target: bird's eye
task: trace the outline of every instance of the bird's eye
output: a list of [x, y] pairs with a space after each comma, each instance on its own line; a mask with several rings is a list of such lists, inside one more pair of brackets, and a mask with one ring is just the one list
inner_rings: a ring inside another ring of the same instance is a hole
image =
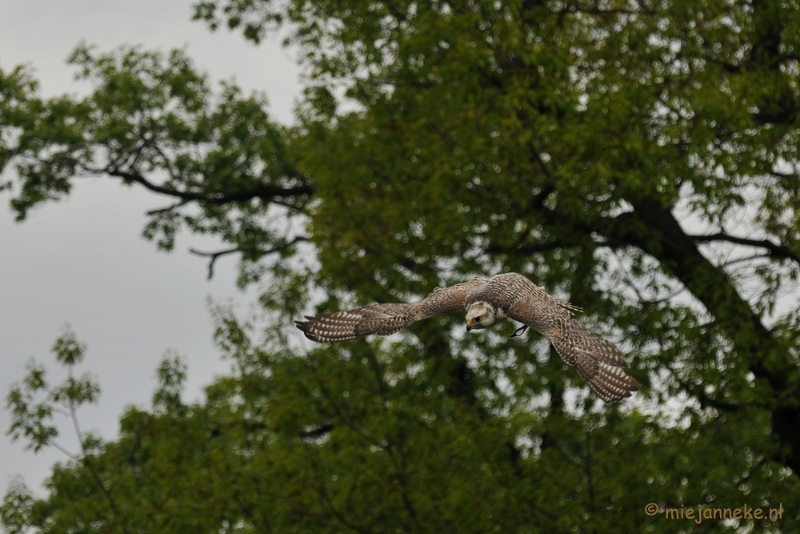
[[475, 321], [477, 322], [481, 322], [483, 318], [483, 316], [479, 316], [477, 317], [476, 317]]

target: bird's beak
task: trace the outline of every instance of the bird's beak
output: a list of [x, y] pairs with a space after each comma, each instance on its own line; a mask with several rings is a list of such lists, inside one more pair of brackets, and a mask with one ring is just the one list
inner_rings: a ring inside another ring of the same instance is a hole
[[468, 332], [472, 330], [472, 327], [468, 325], [466, 327], [466, 331]]

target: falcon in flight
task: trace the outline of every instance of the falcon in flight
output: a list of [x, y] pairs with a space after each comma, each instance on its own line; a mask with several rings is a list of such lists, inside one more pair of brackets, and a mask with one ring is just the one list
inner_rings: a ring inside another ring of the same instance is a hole
[[628, 365], [619, 349], [609, 342], [588, 330], [572, 318], [572, 311], [578, 308], [553, 297], [522, 275], [515, 273], [504, 273], [487, 280], [476, 277], [470, 281], [445, 288], [436, 288], [427, 298], [415, 303], [396, 303], [374, 304], [346, 311], [315, 316], [306, 316], [307, 321], [296, 321], [296, 326], [312, 341], [330, 343], [356, 339], [372, 334], [390, 335], [419, 320], [466, 309], [466, 331], [485, 329], [508, 317], [523, 324], [512, 337], [519, 335], [529, 327], [538, 331], [548, 338], [566, 363], [576, 367], [591, 389], [605, 402], [612, 402], [629, 397], [640, 385], [622, 370]]

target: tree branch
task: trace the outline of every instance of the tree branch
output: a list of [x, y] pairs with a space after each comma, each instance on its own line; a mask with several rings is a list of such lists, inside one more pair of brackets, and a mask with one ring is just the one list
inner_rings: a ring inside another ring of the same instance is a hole
[[282, 187], [268, 184], [264, 184], [251, 190], [236, 193], [211, 195], [196, 192], [184, 191], [166, 187], [153, 183], [136, 171], [126, 171], [113, 166], [104, 170], [108, 175], [139, 184], [151, 191], [161, 194], [178, 198], [187, 201], [195, 201], [210, 204], [219, 205], [250, 200], [256, 198], [270, 200], [276, 197], [289, 197], [313, 194], [314, 190], [310, 183], [292, 187]]
[[558, 240], [546, 242], [525, 244], [519, 243], [507, 247], [501, 245], [491, 244], [485, 248], [485, 253], [490, 254], [496, 254], [500, 253], [507, 254], [523, 255], [526, 256], [535, 254], [569, 247], [571, 244]]
[[686, 235], [696, 243], [706, 243], [718, 241], [723, 241], [743, 245], [768, 249], [770, 257], [790, 259], [800, 265], [800, 257], [796, 254], [787, 246], [777, 244], [767, 239], [760, 240], [744, 238], [730, 235], [721, 232], [716, 234], [706, 235]]
[[551, 11], [552, 14], [562, 16], [568, 14], [587, 14], [600, 16], [613, 15], [632, 15], [653, 14], [652, 12], [648, 12], [641, 9], [619, 8], [611, 8], [605, 9], [594, 7], [589, 7], [573, 6], [575, 5], [556, 10]]
[[[122, 514], [110, 490], [103, 481], [102, 478], [95, 467], [86, 448], [86, 444], [84, 436], [81, 430], [77, 415], [77, 406], [74, 399], [70, 397], [68, 406], [70, 417], [80, 446], [81, 454], [79, 461], [87, 470], [94, 480], [96, 485], [104, 495], [115, 517], [121, 518]], [[69, 379], [73, 378], [72, 365], [68, 369]], [[123, 532], [129, 532], [126, 522], [123, 526]]]
[[158, 208], [150, 210], [145, 213], [147, 216], [151, 216], [158, 215], [164, 213], [170, 212], [185, 205], [190, 201], [187, 200], [180, 200], [180, 201], [170, 205], [162, 208]]
[[770, 176], [781, 179], [797, 179], [798, 175], [796, 172], [786, 173], [774, 170], [767, 171]]
[[205, 252], [190, 248], [189, 251], [192, 254], [210, 258], [208, 266], [208, 280], [213, 279], [214, 269], [214, 265], [218, 258], [239, 252], [247, 252], [259, 257], [285, 250], [299, 242], [306, 242], [310, 240], [304, 236], [298, 236], [289, 241], [276, 246], [270, 249], [263, 250], [242, 248], [237, 246], [232, 248], [214, 252]]
[[335, 428], [335, 425], [331, 423], [325, 423], [315, 428], [303, 431], [299, 433], [300, 438], [304, 439], [315, 438], [320, 437], [329, 433]]
[[707, 238], [734, 240], [739, 243], [778, 248], [774, 243], [735, 238], [722, 234], [715, 236], [688, 236], [669, 209], [653, 199], [638, 199], [632, 202], [635, 211], [624, 213], [614, 218], [593, 223], [595, 230], [614, 239], [624, 240], [655, 258], [703, 304], [732, 342], [739, 356], [746, 359], [747, 366], [756, 378], [765, 382], [772, 389], [774, 402], [763, 407], [771, 412], [773, 434], [786, 448], [786, 455], [775, 458], [800, 473], [800, 427], [796, 423], [800, 418], [797, 394], [792, 388], [793, 374], [797, 371], [788, 359], [788, 353], [749, 304], [737, 291], [726, 273], [707, 259], [697, 248], [697, 242]]
[[670, 371], [672, 371], [675, 380], [685, 392], [694, 397], [698, 400], [701, 410], [710, 407], [722, 412], [728, 412], [733, 413], [742, 409], [745, 405], [731, 403], [719, 400], [709, 396], [704, 390], [702, 386], [695, 385], [678, 378], [674, 368], [669, 366]]
[[209, 257], [210, 259], [208, 266], [208, 273], [207, 280], [211, 280], [213, 278], [214, 270], [214, 265], [217, 259], [223, 256], [243, 251], [243, 249], [239, 247], [234, 247], [232, 248], [215, 252], [207, 252], [199, 251], [193, 248], [188, 249], [190, 253], [196, 255], [203, 257]]

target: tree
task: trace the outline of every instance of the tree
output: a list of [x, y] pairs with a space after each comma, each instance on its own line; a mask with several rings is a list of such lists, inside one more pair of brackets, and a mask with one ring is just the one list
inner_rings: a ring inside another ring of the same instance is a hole
[[[243, 284], [265, 280], [262, 302], [271, 315], [264, 342], [255, 342], [236, 318], [218, 311], [220, 345], [238, 366], [235, 375], [209, 386], [207, 403], [125, 414], [120, 440], [96, 452], [108, 477], [119, 476], [124, 511], [112, 519], [75, 498], [70, 486], [88, 475], [78, 464], [54, 474], [50, 498], [35, 503], [18, 488], [6, 497], [6, 510], [39, 510], [30, 523], [55, 532], [85, 524], [116, 531], [185, 529], [191, 520], [193, 530], [355, 531], [675, 531], [670, 521], [645, 516], [643, 505], [784, 506], [781, 522], [738, 522], [741, 527], [793, 531], [796, 518], [800, 456], [800, 380], [795, 293], [799, 264], [797, 123], [800, 5], [796, 2], [482, 2], [287, 2], [215, 0], [196, 4], [196, 19], [238, 29], [255, 42], [278, 24], [290, 27], [310, 80], [294, 127], [276, 125], [264, 111], [263, 101], [225, 84], [217, 93], [180, 52], [164, 56], [131, 48], [105, 55], [81, 46], [70, 59], [98, 89], [86, 99], [39, 99], [31, 75], [20, 69], [0, 76], [0, 165], [17, 164], [12, 205], [21, 221], [32, 206], [64, 196], [77, 175], [106, 175], [171, 198], [174, 203], [150, 213], [144, 234], [169, 249], [179, 228], [218, 235], [232, 245], [209, 258], [240, 251]], [[540, 339], [454, 335], [457, 317], [414, 325], [406, 336], [302, 351], [287, 333], [291, 319], [314, 306], [319, 312], [363, 302], [413, 299], [440, 285], [504, 271], [518, 271], [587, 310], [583, 318], [629, 352], [633, 374], [644, 386], [635, 405], [601, 407]], [[684, 522], [680, 529], [729, 528], [729, 524]]]

